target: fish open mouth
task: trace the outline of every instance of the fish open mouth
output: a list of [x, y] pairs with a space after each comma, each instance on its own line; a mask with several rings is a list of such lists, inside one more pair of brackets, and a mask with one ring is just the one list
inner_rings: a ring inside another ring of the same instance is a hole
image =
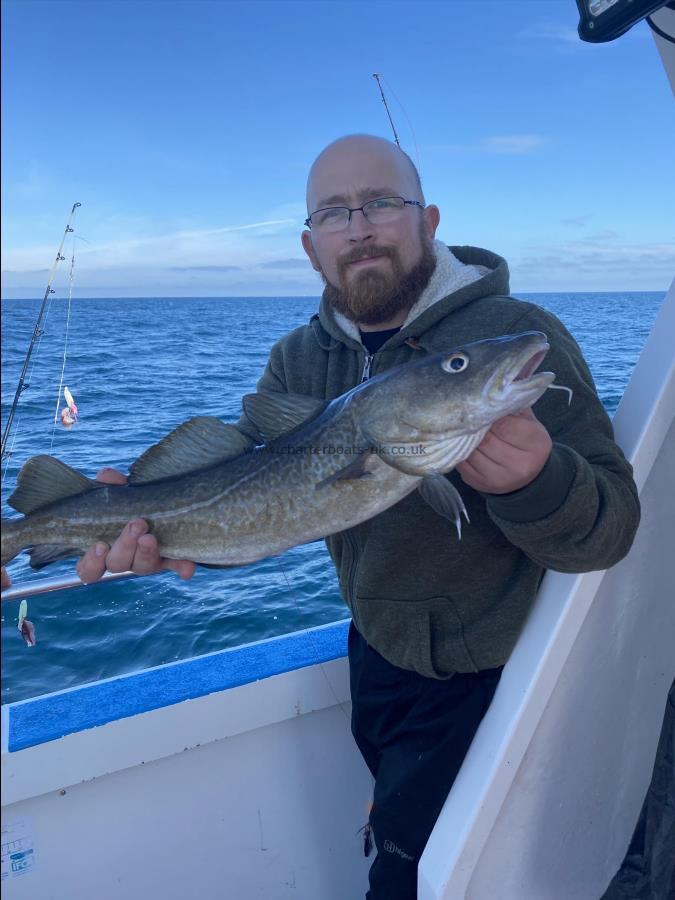
[[518, 399], [525, 405], [534, 402], [546, 389], [553, 382], [555, 375], [550, 372], [541, 372], [537, 370], [550, 348], [549, 344], [544, 334], [532, 335], [532, 339], [510, 363], [497, 379], [498, 392], [503, 396], [511, 396], [514, 400]]
[[[513, 382], [522, 381], [530, 377], [536, 370], [543, 360], [550, 348], [549, 342], [542, 341], [541, 349], [536, 350], [525, 363], [520, 370], [512, 380]], [[532, 351], [527, 351], [531, 353]]]

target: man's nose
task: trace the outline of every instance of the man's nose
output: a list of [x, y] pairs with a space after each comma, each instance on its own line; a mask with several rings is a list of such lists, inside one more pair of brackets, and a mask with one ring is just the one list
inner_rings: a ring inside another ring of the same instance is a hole
[[348, 225], [348, 232], [350, 241], [362, 241], [373, 237], [373, 229], [371, 224], [367, 219], [362, 210], [356, 210], [351, 213], [350, 221]]

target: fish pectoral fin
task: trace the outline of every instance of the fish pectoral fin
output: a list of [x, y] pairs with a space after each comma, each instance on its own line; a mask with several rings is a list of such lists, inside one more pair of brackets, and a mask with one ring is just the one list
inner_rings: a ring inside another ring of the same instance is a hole
[[7, 501], [12, 508], [26, 515], [56, 501], [88, 491], [105, 487], [102, 483], [89, 478], [57, 459], [46, 455], [38, 455], [28, 460], [20, 470], [17, 480], [17, 487]]
[[270, 441], [317, 417], [325, 408], [328, 402], [304, 395], [278, 392], [262, 393], [244, 395], [242, 402], [244, 412], [266, 442]]
[[357, 479], [365, 477], [370, 477], [372, 474], [372, 466], [369, 464], [372, 460], [374, 455], [369, 449], [359, 455], [346, 466], [330, 476], [317, 483], [314, 489], [319, 489], [341, 480], [350, 479]]
[[469, 523], [469, 517], [463, 501], [458, 491], [444, 475], [438, 474], [424, 476], [418, 488], [422, 497], [432, 508], [436, 512], [454, 523], [461, 541], [461, 515], [463, 515]]
[[227, 424], [216, 418], [203, 416], [193, 418], [179, 426], [162, 440], [145, 451], [131, 466], [128, 480], [130, 484], [146, 483], [202, 469], [237, 457], [253, 449], [255, 443], [239, 431], [235, 426]]
[[38, 570], [58, 560], [81, 555], [83, 551], [79, 548], [74, 548], [67, 545], [53, 544], [45, 544], [29, 548], [30, 560], [30, 564], [31, 568]]

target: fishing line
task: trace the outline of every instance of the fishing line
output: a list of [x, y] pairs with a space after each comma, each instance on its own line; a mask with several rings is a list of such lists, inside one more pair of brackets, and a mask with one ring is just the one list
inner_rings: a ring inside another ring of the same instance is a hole
[[390, 83], [387, 78], [386, 80], [387, 88], [394, 97], [405, 117], [412, 136], [413, 142], [415, 149], [416, 164], [419, 171], [421, 168], [421, 163], [419, 151], [413, 126], [404, 106], [397, 96]]
[[14, 446], [19, 428], [20, 420], [21, 419], [17, 419], [17, 425], [14, 430], [12, 437], [12, 441], [10, 449], [6, 454], [6, 459], [5, 466], [2, 477], [3, 482], [5, 481], [11, 457], [13, 452]]
[[[420, 156], [415, 134], [411, 121], [407, 114], [405, 108], [397, 96], [387, 79], [387, 87], [400, 107], [405, 117], [412, 136], [413, 142], [415, 148], [416, 164], [419, 171], [420, 168]], [[396, 144], [400, 149], [400, 143], [396, 129], [385, 96], [380, 79], [385, 79], [381, 73], [374, 73], [373, 76], [377, 83], [381, 96], [394, 136]]]
[[72, 293], [74, 275], [75, 253], [75, 235], [73, 235], [71, 264], [69, 276], [69, 285], [64, 347], [62, 367], [59, 385], [57, 393], [50, 447], [50, 454], [53, 447], [59, 413], [60, 400], [63, 387], [65, 369], [67, 357], [67, 352], [71, 311]]
[[[319, 665], [330, 692], [346, 718], [351, 723], [351, 716], [348, 714], [338, 696], [324, 668], [324, 664], [319, 661]], [[299, 605], [292, 587], [279, 557], [274, 557], [285, 579], [290, 595], [302, 617], [304, 615]], [[309, 634], [316, 656], [320, 661], [320, 652], [311, 629], [306, 629], [306, 633]]]
[[7, 443], [20, 397], [23, 392], [29, 385], [26, 381], [26, 376], [35, 344], [39, 338], [38, 347], [45, 329], [41, 328], [43, 316], [49, 312], [51, 295], [55, 293], [51, 286], [59, 262], [65, 260], [62, 251], [68, 233], [73, 232], [71, 225], [76, 210], [81, 204], [76, 202], [73, 206], [50, 273], [47, 286], [24, 360], [16, 391], [2, 435], [1, 454], [5, 456]]
[[[363, 844], [364, 856], [369, 857], [372, 847], [372, 827], [370, 824], [370, 810], [372, 809], [375, 784], [375, 778], [371, 775], [371, 798], [367, 806], [368, 821], [357, 831], [356, 835], [363, 834]], [[349, 724], [351, 730], [351, 716], [346, 710], [343, 704], [339, 698], [325, 670], [323, 663], [318, 663], [330, 692]], [[296, 607], [301, 614], [304, 615], [300, 607], [280, 559], [279, 557], [274, 557], [283, 575]], [[317, 658], [320, 659], [319, 650], [314, 638], [311, 629], [306, 629], [311, 641]]]

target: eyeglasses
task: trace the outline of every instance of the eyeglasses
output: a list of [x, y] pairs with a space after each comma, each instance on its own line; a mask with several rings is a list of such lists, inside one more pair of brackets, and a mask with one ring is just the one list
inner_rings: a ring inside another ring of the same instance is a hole
[[325, 232], [335, 232], [343, 230], [349, 225], [353, 211], [361, 211], [366, 219], [373, 224], [384, 224], [394, 221], [400, 217], [406, 205], [416, 206], [423, 209], [425, 205], [415, 200], [406, 200], [401, 197], [386, 197], [370, 201], [362, 206], [353, 209], [341, 206], [324, 208], [315, 211], [305, 220], [304, 225], [308, 228], [312, 228]]

